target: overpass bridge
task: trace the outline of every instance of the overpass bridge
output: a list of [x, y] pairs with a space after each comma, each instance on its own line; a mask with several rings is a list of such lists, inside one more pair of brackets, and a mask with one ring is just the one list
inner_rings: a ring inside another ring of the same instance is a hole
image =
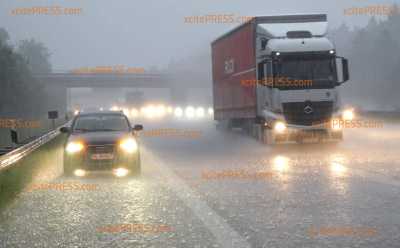
[[181, 89], [184, 83], [184, 88], [207, 88], [207, 85], [199, 84], [194, 80], [185, 80], [185, 82], [177, 82], [177, 75], [171, 74], [161, 74], [147, 73], [140, 74], [118, 73], [84, 73], [80, 74], [74, 73], [51, 73], [47, 74], [34, 74], [35, 79], [47, 86], [54, 86], [68, 88], [122, 88], [130, 88], [128, 87], [137, 88], [168, 88], [176, 90], [178, 85]]
[[52, 95], [52, 99], [56, 100], [51, 108], [58, 110], [61, 114], [66, 111], [68, 101], [69, 89], [74, 88], [160, 88], [169, 89], [172, 101], [177, 102], [184, 102], [186, 99], [188, 89], [205, 88], [209, 88], [211, 86], [204, 82], [199, 84], [200, 79], [194, 80], [193, 75], [188, 74], [186, 78], [179, 75], [164, 73], [95, 73], [83, 73], [61, 72], [55, 72], [57, 73], [39, 74], [34, 74], [33, 77], [45, 87]]

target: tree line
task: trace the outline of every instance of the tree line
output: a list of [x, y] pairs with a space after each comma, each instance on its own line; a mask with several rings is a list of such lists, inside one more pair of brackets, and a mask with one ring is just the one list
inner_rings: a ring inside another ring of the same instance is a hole
[[339, 55], [343, 55], [349, 59], [349, 65], [351, 80], [343, 88], [345, 100], [358, 104], [362, 107], [368, 108], [369, 107], [380, 109], [393, 110], [400, 110], [400, 101], [398, 100], [400, 91], [399, 77], [400, 69], [400, 15], [398, 6], [394, 5], [394, 11], [387, 18], [379, 19], [373, 16], [369, 20], [368, 24], [363, 28], [356, 27], [351, 29], [348, 25], [344, 23], [337, 28], [330, 31], [329, 36], [335, 43]]
[[15, 47], [9, 42], [10, 37], [6, 29], [0, 28], [0, 118], [9, 117], [29, 118], [42, 115], [47, 112], [46, 106], [48, 97], [43, 86], [33, 78], [33, 73], [47, 73], [51, 72], [51, 65], [49, 61], [50, 55], [49, 51], [43, 44], [32, 39], [28, 40], [21, 40]]

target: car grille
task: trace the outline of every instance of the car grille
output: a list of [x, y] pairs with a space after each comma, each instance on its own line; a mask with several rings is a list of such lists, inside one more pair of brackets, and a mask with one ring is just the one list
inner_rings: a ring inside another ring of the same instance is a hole
[[[115, 146], [111, 144], [112, 145], [89, 145], [85, 163], [87, 171], [88, 170], [108, 170], [112, 168], [114, 163], [117, 158], [116, 157]], [[112, 159], [98, 160], [94, 160], [91, 158], [92, 154], [105, 154], [105, 153], [109, 154], [113, 154], [114, 158]]]
[[307, 101], [305, 102], [283, 103], [283, 112], [287, 123], [289, 124], [310, 126], [310, 125], [327, 121], [329, 121], [332, 115], [333, 111], [333, 102], [328, 101], [324, 101], [316, 102]]

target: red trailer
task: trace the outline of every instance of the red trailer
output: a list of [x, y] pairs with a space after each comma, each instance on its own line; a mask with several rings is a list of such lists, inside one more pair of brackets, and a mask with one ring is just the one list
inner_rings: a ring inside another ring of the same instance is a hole
[[241, 80], [256, 79], [255, 58], [255, 26], [251, 21], [240, 26], [212, 42], [212, 65], [213, 87], [214, 113], [215, 120], [224, 120], [238, 118], [256, 118], [256, 93], [254, 84], [248, 87], [241, 87]]

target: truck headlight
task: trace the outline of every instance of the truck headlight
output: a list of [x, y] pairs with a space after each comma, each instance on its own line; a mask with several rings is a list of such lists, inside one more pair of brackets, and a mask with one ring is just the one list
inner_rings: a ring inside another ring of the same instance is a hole
[[353, 120], [354, 118], [354, 111], [351, 109], [346, 109], [348, 110], [344, 110], [342, 114], [343, 121], [344, 120]]
[[121, 149], [128, 153], [133, 153], [137, 151], [138, 147], [138, 145], [135, 139], [131, 138], [127, 138], [127, 139], [122, 140], [119, 145]]
[[274, 126], [274, 131], [276, 131], [278, 133], [283, 133], [286, 129], [286, 125], [285, 123], [281, 121], [277, 121]]
[[82, 151], [84, 147], [83, 143], [79, 142], [72, 141], [74, 142], [69, 142], [66, 147], [66, 151], [71, 154], [72, 154]]

